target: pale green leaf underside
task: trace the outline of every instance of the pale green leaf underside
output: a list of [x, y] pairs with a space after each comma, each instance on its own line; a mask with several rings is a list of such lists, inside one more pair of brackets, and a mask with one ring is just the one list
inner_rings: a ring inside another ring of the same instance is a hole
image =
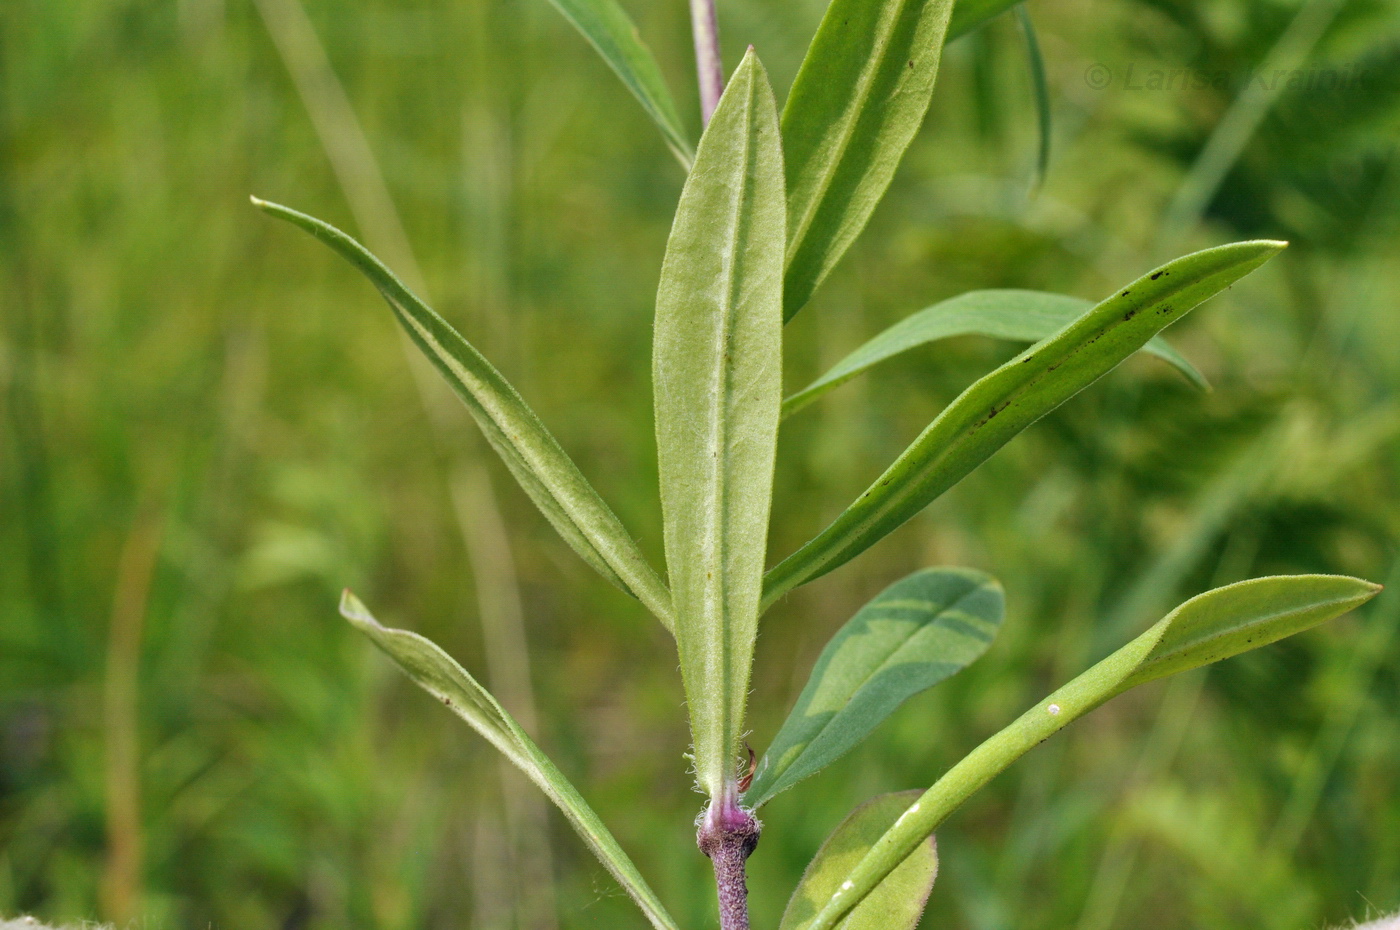
[[953, 0], [832, 0], [802, 63], [783, 112], [782, 131], [788, 182], [788, 249], [785, 285], [785, 319], [799, 310], [865, 226], [923, 120], [932, 95]]
[[[879, 838], [894, 825], [919, 795], [918, 790], [878, 796], [857, 808], [827, 838], [807, 868], [784, 913], [779, 930], [797, 930], [807, 924], [833, 896], [842, 894], [841, 883]], [[937, 875], [938, 861], [935, 839], [931, 835], [921, 843], [840, 923], [840, 930], [912, 930], [917, 926]]]
[[[1003, 289], [968, 292], [941, 302], [910, 315], [862, 345], [805, 388], [784, 399], [783, 416], [791, 415], [831, 390], [880, 363], [914, 348], [958, 335], [980, 335], [1012, 341], [1035, 342], [1054, 335], [1093, 308], [1093, 302], [1069, 296], [1027, 290]], [[1205, 378], [1161, 336], [1154, 336], [1141, 350], [1169, 362], [1199, 388], [1209, 388]]]
[[1177, 259], [1144, 276], [1097, 306], [1051, 338], [1041, 341], [970, 386], [940, 414], [896, 461], [824, 531], [767, 573], [764, 589], [765, 606], [787, 591], [841, 565], [905, 522], [1027, 427], [1141, 349], [1158, 332], [1275, 255], [1286, 244], [1272, 241], [1249, 241], [1218, 247]]
[[654, 336], [653, 382], [665, 548], [676, 616], [675, 631], [692, 728], [697, 776], [703, 789], [715, 796], [733, 773], [746, 700], [760, 600], [781, 393], [781, 289], [785, 215], [783, 171], [776, 108], [763, 67], [751, 50], [732, 78], [699, 144], [695, 163], [681, 195], [660, 276]]
[[795, 705], [760, 764], [744, 803], [754, 809], [843, 756], [910, 697], [931, 687], [979, 658], [991, 644], [1003, 617], [1004, 599], [1000, 584], [990, 576], [972, 569], [934, 568], [918, 571], [885, 589], [856, 613], [825, 647]]
[[365, 634], [417, 684], [471, 726], [502, 753], [547, 795], [603, 864], [611, 872], [658, 930], [676, 930], [677, 926], [610, 832], [582, 797], [500, 704], [442, 649], [414, 632], [381, 627], [361, 602], [347, 591], [343, 596], [340, 610], [343, 616]]
[[828, 899], [818, 914], [802, 930], [831, 930], [852, 906], [866, 896], [964, 800], [1032, 748], [1074, 720], [1113, 697], [1137, 685], [1234, 656], [1310, 628], [1353, 609], [1373, 597], [1381, 587], [1359, 579], [1327, 575], [1299, 575], [1253, 579], [1210, 591], [1189, 600], [1133, 641], [1065, 685], [969, 754], [920, 797], [842, 880], [850, 885], [843, 896]]
[[662, 74], [650, 50], [641, 39], [634, 23], [616, 0], [551, 0], [552, 4], [566, 17], [589, 42], [637, 99], [660, 130], [668, 145], [685, 167], [689, 168], [693, 160], [692, 148]]
[[516, 391], [482, 355], [402, 283], [384, 264], [349, 236], [322, 221], [286, 207], [253, 198], [254, 204], [272, 215], [292, 223], [322, 241], [368, 277], [388, 302], [398, 321], [453, 388], [518, 482], [563, 538], [586, 561], [610, 581], [636, 597], [670, 629], [672, 625], [670, 595], [627, 531], [548, 430]]

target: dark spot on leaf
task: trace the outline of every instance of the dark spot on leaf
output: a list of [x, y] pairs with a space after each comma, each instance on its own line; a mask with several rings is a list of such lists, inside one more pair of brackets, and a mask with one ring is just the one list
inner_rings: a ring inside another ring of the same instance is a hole
[[1131, 292], [1129, 291], [1131, 290], [1124, 290], [1120, 296], [1125, 297], [1129, 296]]
[[1126, 313], [1123, 318], [1124, 322], [1130, 321], [1134, 317], [1138, 311], [1138, 308], [1133, 308]]
[[908, 67], [912, 69], [914, 68], [914, 61], [909, 59], [908, 63]]
[[1150, 280], [1156, 280], [1162, 276], [1167, 272], [1163, 271], [1159, 271], [1154, 273], [1150, 276]]

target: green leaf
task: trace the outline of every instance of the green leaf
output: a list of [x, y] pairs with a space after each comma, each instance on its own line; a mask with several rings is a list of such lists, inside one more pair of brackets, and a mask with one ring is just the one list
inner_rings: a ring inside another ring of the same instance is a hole
[[825, 647], [794, 707], [763, 759], [744, 802], [754, 809], [844, 755], [910, 697], [937, 684], [981, 656], [991, 644], [1003, 617], [1004, 601], [1001, 585], [987, 574], [969, 569], [939, 568], [921, 570], [891, 585], [858, 611]]
[[[910, 315], [862, 345], [810, 385], [785, 399], [782, 416], [789, 416], [838, 386], [885, 360], [919, 346], [960, 335], [981, 335], [1013, 341], [1035, 342], [1057, 333], [1093, 308], [1092, 302], [1069, 296], [1034, 291], [1008, 289], [975, 291], [956, 296]], [[1198, 387], [1208, 389], [1206, 379], [1161, 336], [1153, 336], [1141, 350], [1169, 362]]]
[[1275, 255], [1286, 243], [1261, 240], [1237, 243], [1194, 253], [1162, 266], [1101, 303], [1059, 333], [1036, 344], [969, 387], [941, 413], [879, 479], [820, 534], [766, 574], [764, 604], [853, 558], [918, 512], [1020, 432], [1136, 352], [1161, 330]]
[[636, 27], [622, 7], [614, 0], [550, 0], [553, 6], [562, 13], [589, 42], [637, 99], [660, 130], [667, 143], [687, 170], [693, 162], [692, 148], [662, 74], [650, 50], [641, 39]]
[[953, 0], [832, 0], [802, 63], [783, 112], [782, 131], [788, 181], [789, 238], [785, 287], [785, 319], [799, 310], [865, 226], [923, 120], [932, 95]]
[[382, 627], [359, 600], [347, 591], [343, 595], [339, 612], [387, 654], [412, 680], [476, 730], [534, 782], [559, 809], [600, 861], [616, 878], [658, 930], [676, 930], [676, 924], [603, 823], [576, 790], [497, 701], [442, 649], [417, 633]]
[[831, 930], [849, 909], [873, 890], [964, 800], [1032, 748], [1074, 720], [1113, 697], [1144, 682], [1218, 661], [1310, 628], [1353, 609], [1373, 597], [1381, 587], [1359, 579], [1327, 574], [1257, 578], [1209, 591], [1188, 601], [1134, 640], [1068, 683], [969, 754], [919, 798], [846, 876], [846, 894], [828, 899], [805, 930]]
[[[797, 930], [807, 924], [827, 901], [842, 894], [841, 883], [852, 868], [857, 865], [876, 841], [891, 828], [919, 795], [918, 790], [881, 795], [858, 807], [827, 838], [807, 868], [784, 913], [779, 930]], [[938, 860], [935, 840], [931, 835], [896, 866], [840, 924], [841, 930], [913, 930], [918, 924], [937, 875]]]
[[948, 29], [947, 41], [951, 42], [979, 28], [995, 17], [1018, 5], [1022, 0], [957, 0]]
[[458, 394], [496, 452], [547, 519], [582, 558], [612, 582], [639, 599], [671, 630], [671, 596], [623, 526], [531, 409], [499, 372], [472, 346], [414, 294], [377, 258], [346, 234], [324, 222], [283, 206], [253, 198], [253, 203], [267, 213], [290, 222], [325, 243], [369, 278], [387, 301], [400, 324]]
[[1049, 166], [1052, 136], [1052, 112], [1048, 82], [1044, 60], [1034, 25], [1026, 6], [1022, 4], [1016, 8], [1017, 18], [1023, 33], [1033, 93], [1036, 105], [1039, 143], [1037, 153], [1035, 184], [1039, 185], [1043, 181]]
[[700, 142], [695, 164], [683, 190], [660, 275], [654, 337], [654, 396], [665, 547], [676, 612], [676, 635], [693, 734], [697, 776], [702, 788], [715, 797], [733, 777], [757, 627], [781, 392], [781, 284], [784, 235], [783, 173], [776, 109], [765, 71], [751, 50], [729, 83]]

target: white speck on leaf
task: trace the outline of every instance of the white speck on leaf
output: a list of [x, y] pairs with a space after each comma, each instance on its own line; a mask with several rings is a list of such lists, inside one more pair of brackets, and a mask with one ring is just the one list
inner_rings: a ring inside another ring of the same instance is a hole
[[1061, 711], [1061, 707], [1057, 704], [1050, 704], [1047, 709], [1049, 713], [1053, 716], [1057, 716]]

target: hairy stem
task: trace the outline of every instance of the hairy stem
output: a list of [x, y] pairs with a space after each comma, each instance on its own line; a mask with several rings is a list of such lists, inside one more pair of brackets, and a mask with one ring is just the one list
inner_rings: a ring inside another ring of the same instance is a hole
[[707, 125], [724, 89], [724, 74], [719, 39], [715, 0], [691, 0], [692, 27], [694, 40], [699, 91], [703, 122]]
[[697, 828], [697, 846], [712, 860], [717, 888], [721, 930], [749, 930], [750, 925], [747, 904], [746, 861], [758, 844], [762, 824], [750, 812], [739, 806], [731, 792], [713, 800], [703, 814]]

